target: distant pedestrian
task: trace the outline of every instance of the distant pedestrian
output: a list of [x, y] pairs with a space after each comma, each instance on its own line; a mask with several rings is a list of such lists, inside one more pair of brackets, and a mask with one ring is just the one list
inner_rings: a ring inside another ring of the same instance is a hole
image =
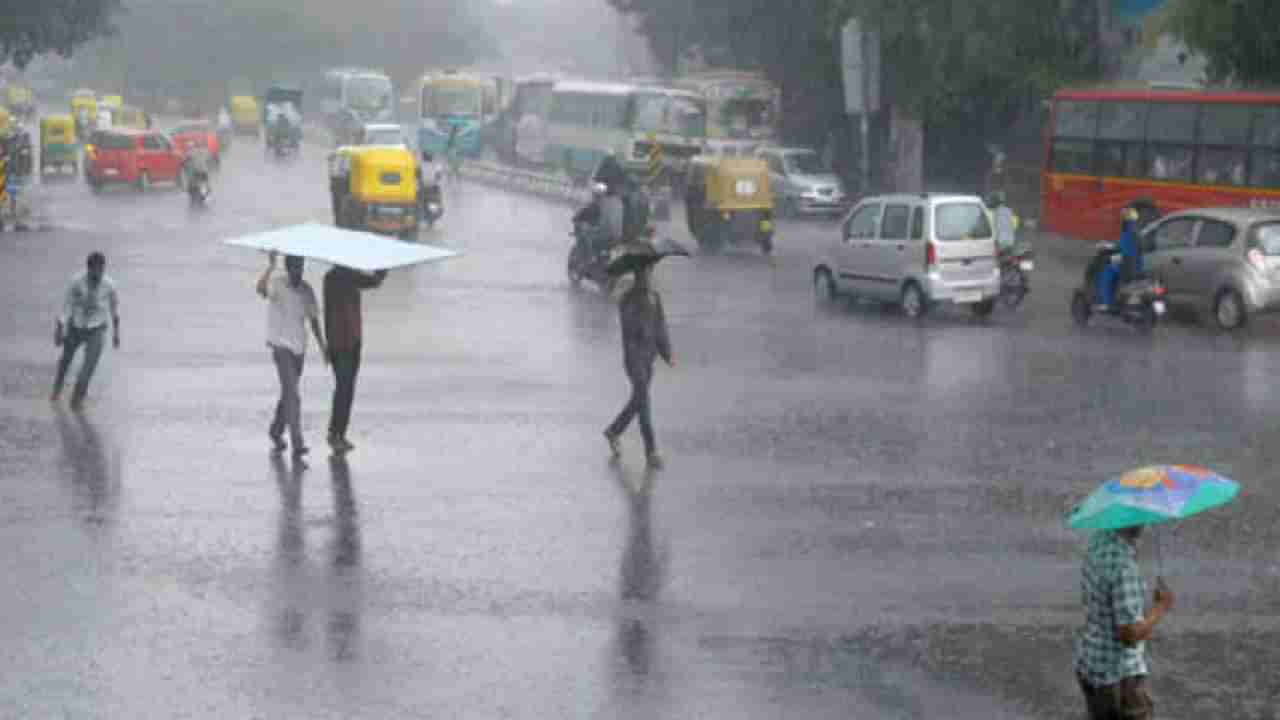
[[342, 266], [335, 266], [325, 274], [323, 282], [323, 299], [325, 322], [325, 335], [328, 341], [329, 359], [336, 381], [333, 397], [328, 436], [329, 445], [335, 453], [342, 454], [353, 450], [354, 446], [347, 438], [356, 380], [359, 371], [362, 345], [362, 324], [361, 291], [379, 287], [387, 275], [385, 270], [370, 275]]
[[67, 371], [78, 348], [84, 344], [85, 352], [71, 400], [71, 408], [78, 409], [82, 406], [102, 352], [105, 333], [109, 322], [113, 331], [113, 347], [118, 348], [120, 344], [120, 323], [118, 298], [115, 284], [105, 273], [105, 256], [99, 252], [93, 252], [87, 258], [85, 272], [76, 276], [67, 291], [62, 313], [55, 325], [55, 345], [62, 348], [50, 401], [56, 402], [60, 397]]
[[1087, 621], [1076, 640], [1074, 668], [1092, 720], [1150, 719], [1153, 715], [1153, 704], [1147, 688], [1148, 669], [1144, 642], [1151, 637], [1154, 628], [1174, 605], [1174, 594], [1159, 579], [1153, 597], [1153, 607], [1148, 614], [1145, 605], [1146, 588], [1136, 559], [1136, 545], [1143, 531], [1141, 526], [1115, 530], [1099, 530], [1091, 535], [1083, 568], [1081, 590]]
[[604, 433], [614, 457], [620, 456], [619, 438], [638, 414], [648, 465], [656, 470], [663, 465], [657, 450], [652, 423], [649, 389], [653, 374], [655, 359], [660, 355], [669, 366], [674, 366], [668, 332], [660, 296], [650, 285], [651, 265], [634, 273], [634, 284], [621, 298], [619, 308], [622, 331], [625, 369], [631, 384], [631, 396], [626, 406]]
[[271, 350], [280, 383], [280, 395], [269, 431], [275, 452], [282, 452], [286, 447], [283, 437], [284, 430], [289, 429], [293, 456], [298, 459], [308, 452], [301, 433], [301, 413], [299, 389], [307, 343], [306, 328], [308, 321], [322, 356], [328, 362], [328, 354], [319, 324], [318, 304], [312, 287], [303, 279], [304, 259], [297, 256], [287, 256], [285, 262], [286, 276], [273, 278], [272, 274], [276, 266], [276, 253], [272, 252], [266, 269], [259, 277], [256, 288], [258, 294], [268, 300], [267, 345]]

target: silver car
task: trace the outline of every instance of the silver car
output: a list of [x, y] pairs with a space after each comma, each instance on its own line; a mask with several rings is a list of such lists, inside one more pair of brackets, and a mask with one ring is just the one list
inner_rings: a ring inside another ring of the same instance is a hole
[[1250, 314], [1280, 309], [1280, 211], [1240, 208], [1204, 208], [1172, 213], [1144, 228], [1141, 240], [1145, 267], [1164, 282], [1168, 300], [1171, 304], [1211, 311], [1219, 327], [1230, 330], [1242, 326]]
[[767, 162], [770, 174], [770, 183], [777, 201], [779, 214], [784, 217], [793, 217], [804, 214], [817, 214], [840, 215], [848, 209], [848, 197], [840, 179], [815, 151], [802, 148], [766, 147], [757, 150], [756, 155]]
[[858, 203], [843, 221], [839, 238], [820, 257], [814, 270], [815, 291], [819, 302], [831, 302], [842, 294], [899, 302], [908, 317], [918, 317], [939, 301], [967, 305], [976, 316], [990, 315], [1000, 291], [1000, 274], [991, 215], [981, 199], [972, 195], [927, 194], [869, 196]]

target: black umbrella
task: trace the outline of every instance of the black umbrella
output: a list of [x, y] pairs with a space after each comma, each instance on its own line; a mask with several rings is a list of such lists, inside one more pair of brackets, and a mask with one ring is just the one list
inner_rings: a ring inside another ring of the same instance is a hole
[[689, 251], [679, 244], [668, 238], [622, 244], [616, 251], [607, 268], [608, 275], [620, 275], [641, 270], [653, 265], [665, 257], [674, 256], [690, 256]]

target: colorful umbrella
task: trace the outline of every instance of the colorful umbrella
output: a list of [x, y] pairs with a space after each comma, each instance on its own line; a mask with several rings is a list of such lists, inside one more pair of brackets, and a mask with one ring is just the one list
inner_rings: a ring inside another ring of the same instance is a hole
[[1106, 482], [1069, 513], [1068, 526], [1073, 529], [1112, 529], [1155, 524], [1181, 519], [1230, 502], [1240, 490], [1238, 484], [1205, 468], [1181, 465], [1143, 467], [1130, 471]]

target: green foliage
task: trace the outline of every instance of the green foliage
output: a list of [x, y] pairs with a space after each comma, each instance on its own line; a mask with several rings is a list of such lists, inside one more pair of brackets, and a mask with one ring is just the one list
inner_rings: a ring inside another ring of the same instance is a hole
[[111, 18], [120, 5], [119, 0], [9, 0], [0, 4], [0, 62], [10, 62], [22, 69], [37, 55], [55, 53], [64, 57], [70, 56], [75, 49], [96, 38], [112, 32]]
[[1167, 30], [1182, 39], [1190, 49], [1205, 56], [1209, 64], [1208, 71], [1211, 79], [1218, 81], [1232, 80], [1244, 85], [1273, 85], [1280, 80], [1280, 4], [1274, 0], [1170, 0], [1164, 23]]

